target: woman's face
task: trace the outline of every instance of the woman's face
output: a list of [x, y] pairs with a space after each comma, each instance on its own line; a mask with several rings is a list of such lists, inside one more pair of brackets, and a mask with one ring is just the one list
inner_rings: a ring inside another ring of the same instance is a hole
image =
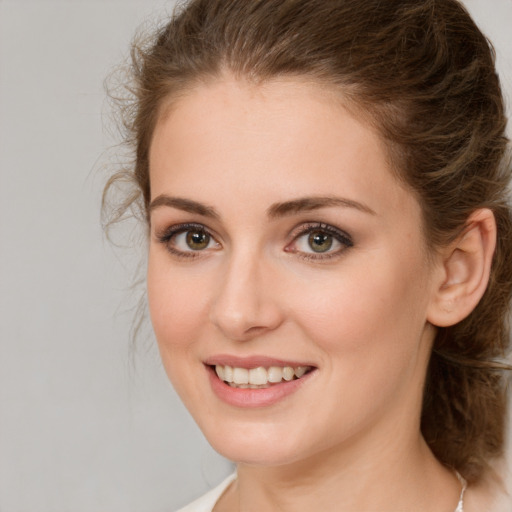
[[151, 316], [164, 366], [178, 393], [212, 445], [229, 459], [256, 464], [284, 464], [355, 447], [360, 443], [385, 449], [402, 436], [419, 436], [419, 418], [424, 377], [434, 330], [427, 321], [434, 288], [433, 266], [428, 264], [418, 201], [391, 175], [383, 141], [369, 126], [347, 113], [331, 90], [297, 80], [276, 81], [258, 86], [228, 78], [199, 87], [177, 102], [156, 126], [150, 154], [151, 204], [151, 232], [148, 273], [148, 291]]

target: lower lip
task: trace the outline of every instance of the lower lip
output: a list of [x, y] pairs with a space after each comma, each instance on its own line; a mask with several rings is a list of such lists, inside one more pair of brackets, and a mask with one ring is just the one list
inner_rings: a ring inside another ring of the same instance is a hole
[[213, 368], [207, 366], [211, 385], [214, 392], [221, 400], [231, 405], [242, 408], [251, 408], [266, 407], [279, 402], [300, 389], [310, 378], [317, 371], [313, 370], [299, 379], [289, 381], [285, 381], [271, 386], [267, 388], [255, 389], [245, 389], [232, 387], [218, 378]]

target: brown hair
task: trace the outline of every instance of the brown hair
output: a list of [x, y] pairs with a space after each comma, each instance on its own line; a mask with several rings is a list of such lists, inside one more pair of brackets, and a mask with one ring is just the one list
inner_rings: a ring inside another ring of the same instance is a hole
[[155, 124], [164, 106], [198, 83], [219, 78], [227, 71], [238, 77], [259, 82], [285, 75], [307, 77], [338, 87], [342, 97], [376, 125], [388, 145], [393, 169], [417, 196], [424, 214], [426, 239], [432, 248], [445, 244], [460, 233], [472, 211], [485, 206], [493, 211], [498, 225], [498, 239], [488, 289], [475, 310], [460, 324], [438, 330], [426, 380], [421, 426], [424, 437], [439, 460], [461, 472], [470, 482], [480, 480], [491, 459], [502, 454], [505, 431], [506, 403], [506, 366], [497, 362], [508, 351], [509, 339], [508, 316], [512, 285], [512, 220], [506, 196], [512, 170], [507, 155], [506, 121], [499, 81], [495, 69], [493, 48], [457, 0], [193, 0], [184, 4], [147, 45], [134, 45], [132, 53], [132, 101], [125, 113], [126, 138], [135, 150], [134, 168], [114, 175], [107, 185], [106, 192], [120, 179], [133, 179], [139, 190], [117, 210], [118, 215], [137, 202], [146, 214], [150, 193], [148, 154]]

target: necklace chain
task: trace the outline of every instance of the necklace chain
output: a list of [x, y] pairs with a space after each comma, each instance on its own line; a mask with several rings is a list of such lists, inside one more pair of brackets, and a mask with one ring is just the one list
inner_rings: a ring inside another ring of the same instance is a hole
[[461, 483], [462, 487], [457, 507], [454, 512], [464, 512], [464, 495], [467, 488], [467, 483], [465, 479], [456, 471], [455, 474], [460, 483]]

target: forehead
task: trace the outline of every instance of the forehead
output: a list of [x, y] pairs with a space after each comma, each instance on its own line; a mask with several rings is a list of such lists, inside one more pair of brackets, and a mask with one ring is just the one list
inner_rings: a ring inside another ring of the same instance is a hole
[[339, 194], [362, 202], [373, 201], [375, 208], [402, 208], [405, 199], [413, 200], [411, 193], [402, 186], [391, 172], [386, 145], [374, 128], [347, 109], [339, 92], [326, 85], [295, 79], [277, 80], [257, 85], [230, 78], [195, 87], [171, 105], [160, 118], [155, 129], [150, 154], [150, 174], [152, 199], [162, 193], [171, 192], [211, 203], [212, 196], [219, 187], [228, 188], [243, 202], [257, 196], [266, 203], [282, 201], [294, 196]]

